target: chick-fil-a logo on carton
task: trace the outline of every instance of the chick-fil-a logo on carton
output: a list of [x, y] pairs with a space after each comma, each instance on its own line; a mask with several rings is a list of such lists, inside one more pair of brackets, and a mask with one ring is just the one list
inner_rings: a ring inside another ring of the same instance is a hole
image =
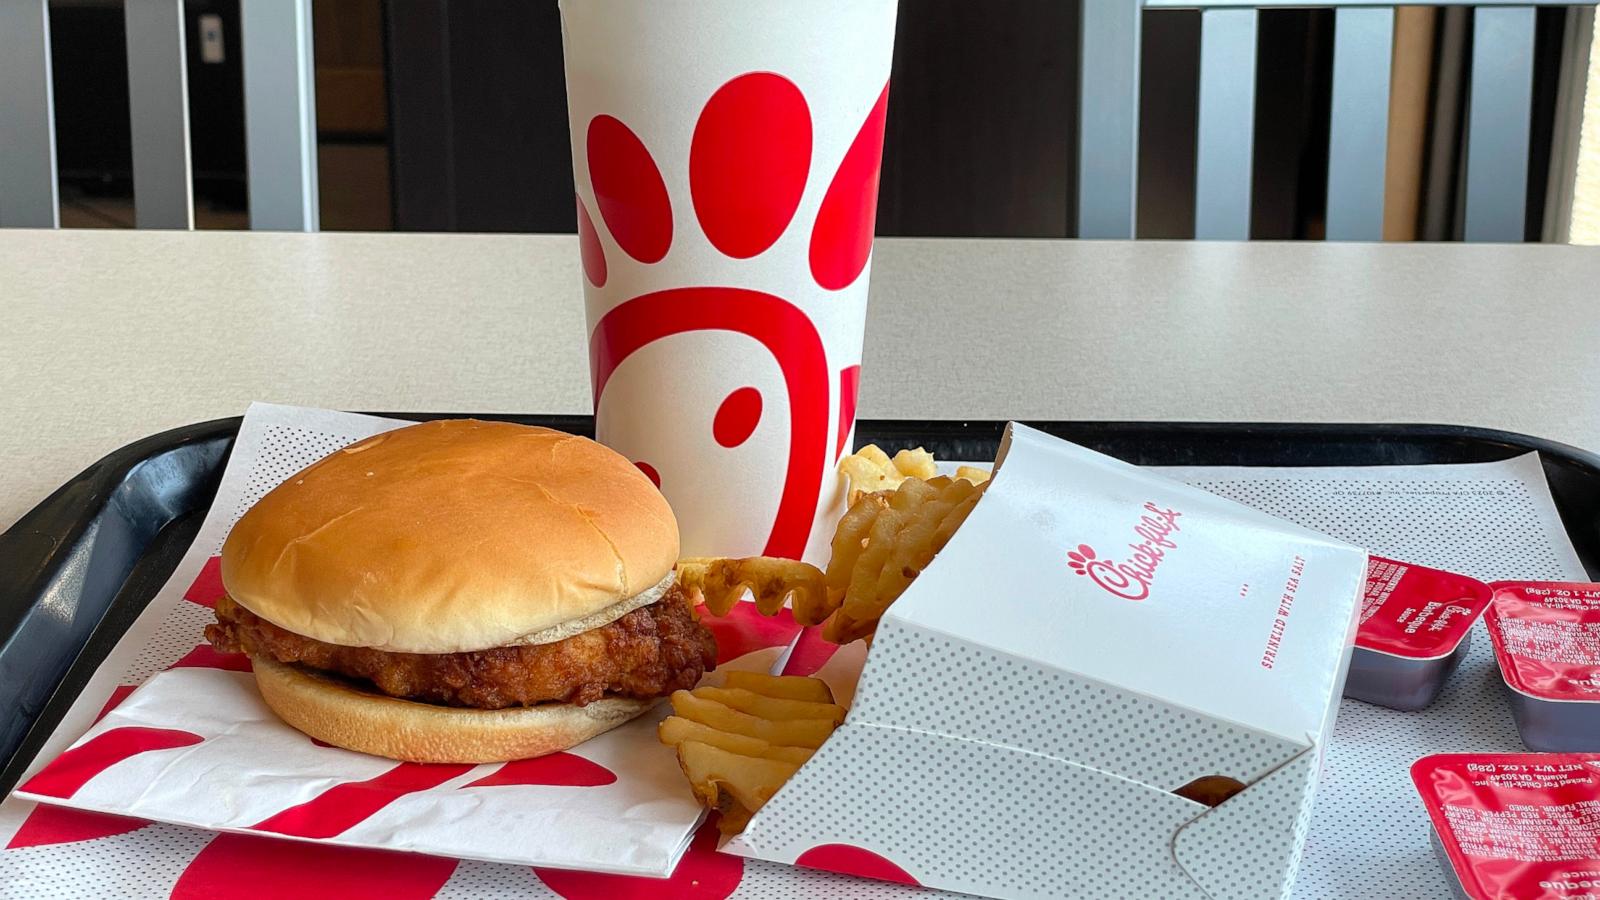
[[1117, 597], [1132, 601], [1140, 601], [1148, 597], [1158, 568], [1168, 552], [1178, 547], [1170, 535], [1182, 530], [1176, 521], [1182, 514], [1170, 508], [1164, 509], [1152, 502], [1146, 502], [1143, 507], [1145, 511], [1133, 529], [1140, 541], [1128, 543], [1132, 554], [1124, 561], [1101, 559], [1091, 546], [1083, 544], [1068, 552], [1068, 564], [1076, 574], [1089, 577], [1095, 584]]

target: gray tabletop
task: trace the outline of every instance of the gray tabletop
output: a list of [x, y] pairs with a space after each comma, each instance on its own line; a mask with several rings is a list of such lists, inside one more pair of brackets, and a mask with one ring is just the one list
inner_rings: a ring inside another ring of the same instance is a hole
[[[1402, 245], [883, 239], [876, 246], [860, 412], [867, 417], [916, 417], [1445, 422], [1508, 429], [1600, 449], [1600, 250], [1550, 245]], [[0, 240], [0, 529], [73, 474], [124, 443], [171, 426], [239, 413], [251, 399], [364, 410], [588, 412], [589, 395], [577, 247], [571, 236], [4, 231]]]

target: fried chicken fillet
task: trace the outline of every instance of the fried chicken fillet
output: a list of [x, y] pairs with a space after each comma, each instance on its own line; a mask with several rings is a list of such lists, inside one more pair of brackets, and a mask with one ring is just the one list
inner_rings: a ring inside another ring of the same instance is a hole
[[609, 624], [552, 643], [498, 647], [472, 652], [431, 654], [391, 652], [326, 643], [277, 627], [224, 596], [216, 605], [217, 623], [207, 626], [205, 636], [219, 652], [244, 652], [341, 676], [394, 697], [451, 706], [493, 709], [557, 702], [584, 706], [606, 696], [650, 699], [693, 687], [716, 662], [716, 643], [711, 633], [693, 617], [684, 592], [675, 585], [659, 602], [631, 611]]

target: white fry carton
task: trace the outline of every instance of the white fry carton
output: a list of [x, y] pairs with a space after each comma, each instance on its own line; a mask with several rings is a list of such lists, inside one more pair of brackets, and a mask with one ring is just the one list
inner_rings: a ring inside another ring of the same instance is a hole
[[[1297, 868], [1318, 776], [1348, 667], [1366, 566], [1365, 551], [1013, 423], [985, 497], [935, 561], [894, 605], [877, 630], [847, 721], [725, 850], [756, 858], [856, 872], [995, 897], [1279, 898], [1288, 896]], [[1214, 809], [1171, 792], [1199, 777], [1225, 775], [1248, 786]]]

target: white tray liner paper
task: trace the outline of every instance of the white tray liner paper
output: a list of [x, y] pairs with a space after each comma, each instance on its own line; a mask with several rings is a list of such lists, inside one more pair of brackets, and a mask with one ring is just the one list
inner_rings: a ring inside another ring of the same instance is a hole
[[[1457, 572], [1479, 579], [1588, 580], [1552, 500], [1536, 453], [1500, 462], [1451, 466], [1320, 469], [1225, 467], [1164, 467], [1164, 473], [1365, 548], [1374, 554]], [[1434, 704], [1420, 712], [1395, 711], [1349, 699], [1343, 701], [1325, 761], [1309, 833], [1293, 895], [1300, 900], [1421, 900], [1449, 896], [1449, 886], [1428, 845], [1428, 821], [1407, 775], [1412, 761], [1433, 752], [1523, 752], [1486, 633], [1481, 622], [1475, 625], [1469, 653]]]
[[[1555, 509], [1535, 454], [1501, 462], [1455, 466], [1316, 469], [1225, 467], [1168, 467], [1163, 473], [1380, 554], [1484, 579], [1586, 580]], [[1417, 714], [1345, 700], [1327, 756], [1294, 897], [1362, 900], [1418, 900], [1446, 895], [1447, 885], [1427, 846], [1427, 822], [1406, 777], [1411, 761], [1432, 752], [1521, 750], [1485, 634], [1478, 633], [1467, 658], [1433, 706]], [[258, 404], [251, 408], [212, 511], [175, 574], [106, 659], [36, 759], [30, 774], [77, 740], [118, 685], [137, 684], [192, 650], [211, 612], [180, 598], [243, 509], [279, 481], [320, 456], [356, 439], [405, 423], [333, 412]], [[183, 868], [215, 838], [211, 832], [155, 823], [129, 833], [83, 841], [0, 851], [0, 895], [19, 897], [168, 897]], [[730, 897], [863, 897], [938, 896], [933, 892], [745, 859], [744, 873]], [[437, 896], [559, 896], [523, 866], [470, 861], [458, 865]], [[0, 846], [8, 844], [34, 804], [10, 796], [0, 803]], [[260, 457], [262, 463], [244, 471], [241, 461]]]

